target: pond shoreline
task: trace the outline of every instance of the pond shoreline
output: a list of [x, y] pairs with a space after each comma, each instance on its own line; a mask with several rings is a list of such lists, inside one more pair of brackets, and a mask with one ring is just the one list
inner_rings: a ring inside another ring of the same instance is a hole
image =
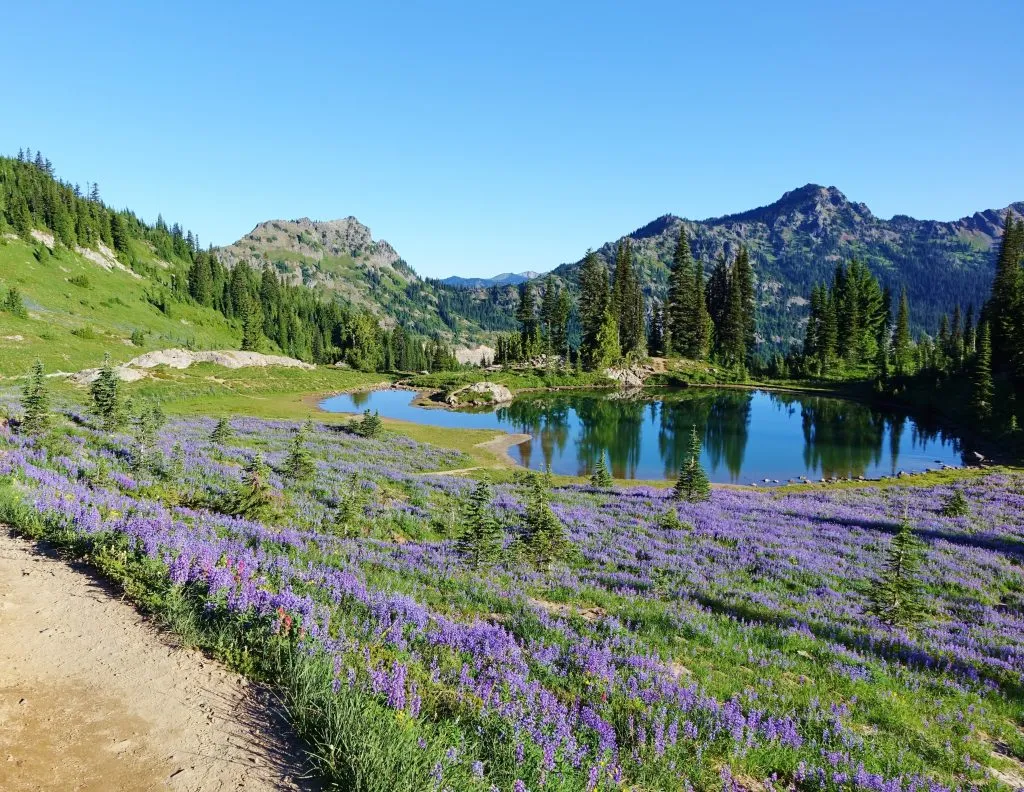
[[[549, 431], [563, 432], [589, 413], [574, 414], [575, 406], [615, 400], [616, 393], [631, 396], [636, 407], [622, 407], [630, 416], [645, 403], [668, 409], [688, 426], [692, 409], [699, 413], [707, 401], [727, 400], [707, 440], [709, 457], [704, 457], [717, 486], [755, 488], [879, 482], [968, 469], [966, 451], [972, 446], [941, 424], [921, 423], [904, 405], [894, 405], [890, 415], [871, 412], [873, 405], [832, 392], [742, 384], [723, 386], [696, 384], [685, 387], [603, 388], [566, 386], [520, 389], [510, 405], [536, 394], [578, 393], [583, 401], [553, 402], [546, 407], [543, 399], [507, 413], [497, 404], [469, 410], [451, 406], [436, 398], [445, 389], [417, 387], [401, 382], [351, 388], [344, 395], [396, 392], [393, 396], [367, 400], [366, 408], [380, 410], [382, 418], [399, 425], [426, 427], [445, 445], [444, 434], [493, 431], [494, 439], [474, 443], [475, 448], [498, 453], [503, 463], [535, 469], [539, 463], [526, 448], [517, 460], [510, 450], [531, 438], [545, 449]], [[629, 462], [617, 481], [670, 484], [672, 463], [663, 447], [657, 451], [656, 428], [647, 421], [633, 425], [633, 453], [642, 454]], [[586, 468], [577, 439], [568, 446], [560, 446], [549, 461], [562, 478], [579, 481], [586, 477], [577, 472]], [[898, 460], [893, 450], [893, 466], [880, 462], [877, 453], [864, 452], [864, 442], [882, 444], [883, 431], [901, 432], [905, 420], [911, 434], [902, 437]], [[317, 399], [317, 409], [332, 415], [358, 415], [365, 406], [353, 398], [344, 399], [333, 409], [322, 406], [329, 397]], [[558, 414], [569, 409], [569, 424], [551, 424], [543, 416], [553, 409]], [[723, 447], [735, 448], [735, 437], [744, 445], [733, 462], [723, 461]], [[800, 457], [796, 443], [825, 455], [810, 463]], [[874, 427], [863, 438], [864, 428], [844, 430], [840, 427], [855, 418]], [[815, 401], [819, 398], [848, 402], [851, 407], [831, 406]], [[431, 419], [424, 413], [435, 409], [450, 417]], [[580, 431], [596, 431], [592, 414]], [[800, 430], [801, 416], [814, 422], [814, 428]], [[617, 442], [606, 447], [615, 464]], [[706, 396], [690, 387], [721, 394]], [[740, 429], [728, 427], [739, 419]], [[454, 416], [466, 415], [465, 422]]]

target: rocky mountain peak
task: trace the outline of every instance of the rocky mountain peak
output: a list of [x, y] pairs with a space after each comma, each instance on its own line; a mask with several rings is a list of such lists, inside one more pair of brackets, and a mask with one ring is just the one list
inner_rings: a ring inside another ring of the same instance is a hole
[[356, 259], [370, 269], [400, 268], [405, 278], [416, 278], [388, 241], [373, 239], [370, 229], [352, 216], [340, 219], [319, 222], [306, 217], [293, 220], [272, 220], [261, 222], [248, 234], [234, 244], [218, 249], [218, 255], [227, 266], [233, 266], [237, 261], [245, 260], [258, 265], [264, 261], [272, 263], [319, 263], [327, 259]]

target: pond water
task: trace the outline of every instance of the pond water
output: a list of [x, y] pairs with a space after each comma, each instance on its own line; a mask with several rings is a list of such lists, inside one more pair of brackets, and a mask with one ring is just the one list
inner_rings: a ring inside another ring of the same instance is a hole
[[408, 390], [384, 390], [340, 395], [325, 400], [320, 407], [331, 412], [379, 411], [381, 416], [440, 427], [486, 429], [529, 434], [530, 439], [510, 449], [510, 456], [524, 466], [541, 470], [548, 463], [557, 474], [588, 475], [601, 452], [607, 452], [613, 477], [624, 479], [674, 478], [688, 453], [691, 428], [695, 425], [703, 443], [702, 461], [712, 481], [729, 483], [782, 482], [804, 476], [812, 479], [858, 477], [871, 478], [962, 464], [962, 445], [956, 437], [905, 413], [841, 399], [757, 390], [690, 388], [628, 397], [616, 392], [563, 392], [523, 395], [509, 405], [481, 410], [451, 410], [413, 405], [416, 394]]

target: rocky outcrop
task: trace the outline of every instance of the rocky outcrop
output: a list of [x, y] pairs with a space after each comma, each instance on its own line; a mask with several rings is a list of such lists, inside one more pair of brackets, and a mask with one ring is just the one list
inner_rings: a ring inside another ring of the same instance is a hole
[[[146, 353], [114, 368], [115, 373], [121, 380], [129, 382], [139, 380], [146, 376], [146, 370], [161, 366], [178, 369], [184, 369], [196, 363], [210, 363], [231, 369], [275, 366], [306, 369], [315, 369], [313, 365], [296, 359], [283, 356], [262, 354], [254, 352], [229, 350], [223, 351], [197, 351], [182, 349], [169, 349]], [[89, 384], [97, 379], [100, 369], [92, 368], [71, 375], [70, 380], [77, 384]]]
[[455, 349], [455, 357], [460, 364], [479, 365], [493, 362], [496, 354], [496, 350], [489, 346], [483, 345], [479, 345], [474, 347]]
[[446, 395], [445, 402], [451, 406], [479, 406], [508, 403], [512, 401], [514, 397], [512, 392], [505, 386], [491, 382], [478, 382], [458, 389]]
[[609, 379], [618, 382], [623, 389], [642, 388], [648, 377], [655, 373], [655, 369], [652, 366], [635, 364], [627, 367], [617, 368], [608, 368], [604, 370], [604, 375]]

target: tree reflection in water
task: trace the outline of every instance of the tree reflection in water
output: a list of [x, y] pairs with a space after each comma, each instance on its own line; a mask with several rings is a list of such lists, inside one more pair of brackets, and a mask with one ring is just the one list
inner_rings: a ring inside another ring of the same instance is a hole
[[[691, 388], [679, 391], [630, 394], [601, 392], [550, 393], [524, 396], [494, 413], [504, 429], [531, 435], [531, 439], [516, 448], [521, 464], [538, 469], [550, 464], [557, 472], [588, 476], [600, 456], [607, 452], [615, 478], [675, 477], [687, 454], [689, 429], [695, 425], [703, 441], [703, 461], [715, 481], [739, 482], [751, 476], [745, 468], [754, 436], [752, 468], [763, 471], [772, 469], [785, 454], [790, 468], [773, 474], [779, 478], [800, 473], [813, 477], [840, 478], [897, 473], [902, 455], [913, 449], [921, 453], [937, 441], [944, 446], [956, 442], [928, 420], [909, 421], [905, 415], [851, 401], [826, 397], [734, 389]], [[947, 449], [945, 455], [951, 462], [956, 460]]]

